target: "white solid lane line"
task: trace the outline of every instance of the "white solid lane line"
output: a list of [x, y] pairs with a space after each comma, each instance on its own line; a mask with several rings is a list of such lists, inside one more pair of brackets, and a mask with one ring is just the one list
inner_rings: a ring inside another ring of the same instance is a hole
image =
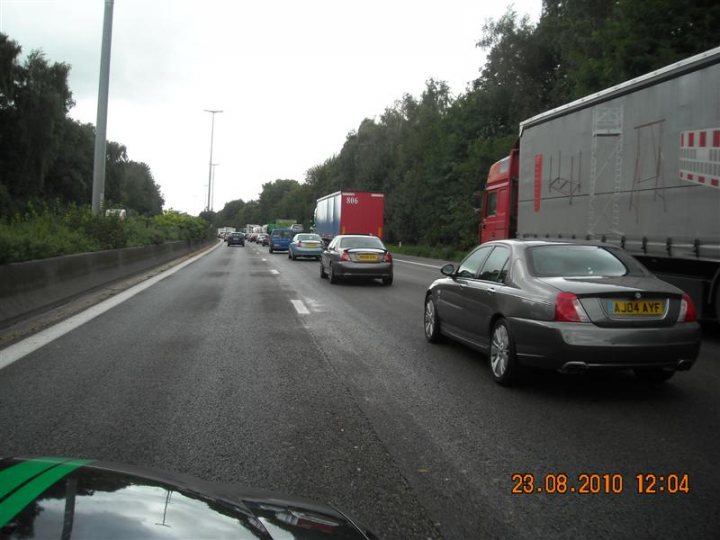
[[291, 300], [291, 302], [295, 308], [299, 315], [300, 314], [309, 314], [310, 312], [301, 300]]
[[59, 338], [102, 314], [192, 263], [216, 249], [220, 244], [162, 273], [128, 289], [80, 313], [4, 349], [0, 351], [0, 369], [4, 368], [34, 351]]
[[442, 267], [438, 266], [422, 263], [415, 262], [396, 258], [397, 257], [393, 257], [393, 261], [398, 262], [426, 267], [430, 268], [439, 269]]
[[279, 271], [275, 269], [270, 269], [270, 272], [273, 274], [278, 275], [279, 273]]

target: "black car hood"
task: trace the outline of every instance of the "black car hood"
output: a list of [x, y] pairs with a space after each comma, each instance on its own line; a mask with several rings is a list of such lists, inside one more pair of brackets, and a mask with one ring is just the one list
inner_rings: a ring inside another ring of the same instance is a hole
[[164, 539], [169, 538], [232, 538], [375, 539], [374, 535], [331, 506], [300, 499], [278, 496], [268, 492], [203, 481], [189, 476], [106, 462], [57, 458], [0, 458], [0, 539], [61, 538], [65, 539], [132, 538]]

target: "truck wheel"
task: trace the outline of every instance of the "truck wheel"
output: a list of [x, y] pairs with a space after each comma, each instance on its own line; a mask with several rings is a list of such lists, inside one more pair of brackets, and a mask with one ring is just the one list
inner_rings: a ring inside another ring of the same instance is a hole
[[337, 284], [338, 282], [338, 278], [336, 274], [334, 272], [332, 263], [330, 263], [328, 271], [329, 280], [331, 284]]
[[499, 319], [492, 330], [490, 348], [490, 360], [492, 375], [497, 383], [504, 386], [510, 386], [516, 381], [519, 371], [519, 367], [517, 361], [514, 341], [507, 323], [504, 319]]
[[322, 279], [326, 279], [328, 277], [327, 274], [324, 269], [322, 262], [321, 261], [320, 268], [320, 276]]

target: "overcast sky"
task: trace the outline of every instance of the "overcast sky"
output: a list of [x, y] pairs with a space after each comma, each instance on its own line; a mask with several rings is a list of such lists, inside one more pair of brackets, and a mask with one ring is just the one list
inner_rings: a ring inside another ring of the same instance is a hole
[[[420, 95], [429, 77], [448, 82], [455, 96], [464, 92], [467, 84], [478, 76], [485, 53], [476, 47], [485, 20], [502, 16], [511, 2], [518, 12], [538, 21], [542, 0], [489, 1], [485, 0], [365, 0], [352, 2], [340, 0], [115, 0], [107, 138], [127, 146], [128, 158], [149, 164], [166, 200], [165, 206], [197, 215], [206, 206], [210, 147], [211, 116], [203, 109], [222, 109], [224, 113], [216, 115], [213, 160], [216, 164], [213, 208], [219, 210], [231, 199], [257, 200], [262, 184], [282, 177], [304, 182], [306, 170], [339, 152], [349, 131], [356, 129], [364, 118], [376, 118], [404, 94]], [[69, 112], [74, 119], [95, 124], [104, 0], [0, 0], [0, 30], [23, 47], [23, 56], [35, 49], [42, 49], [50, 61], [71, 64], [69, 84], [77, 105]]]

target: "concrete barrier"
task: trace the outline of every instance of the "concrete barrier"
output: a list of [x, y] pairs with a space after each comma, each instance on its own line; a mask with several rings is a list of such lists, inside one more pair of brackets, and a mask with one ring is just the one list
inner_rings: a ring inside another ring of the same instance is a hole
[[0, 265], [0, 325], [8, 323], [41, 309], [54, 306], [90, 290], [147, 270], [189, 253], [211, 243], [189, 242], [180, 241], [148, 246], [69, 255], [46, 259]]

